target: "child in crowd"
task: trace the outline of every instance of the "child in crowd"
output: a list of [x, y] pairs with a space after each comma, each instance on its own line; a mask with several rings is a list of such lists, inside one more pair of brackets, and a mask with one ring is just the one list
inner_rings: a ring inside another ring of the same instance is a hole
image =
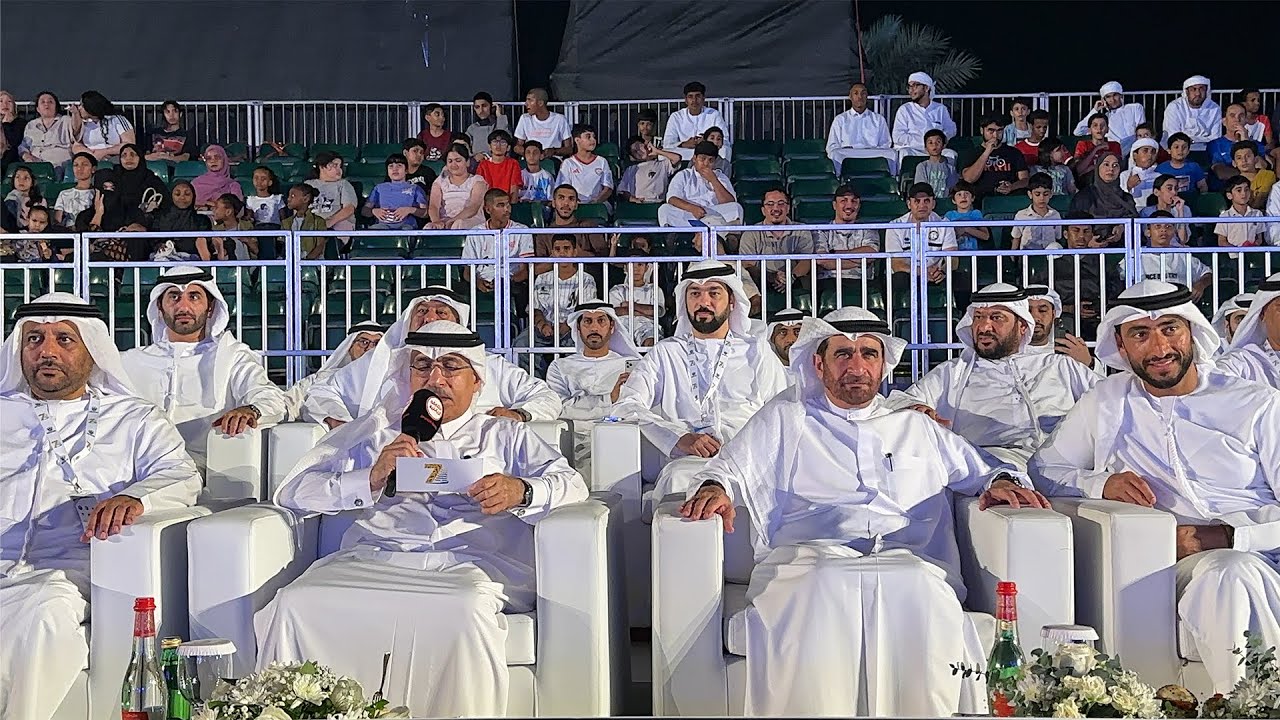
[[943, 155], [947, 140], [945, 133], [939, 129], [931, 129], [924, 134], [924, 145], [928, 158], [916, 166], [914, 182], [918, 183], [922, 182], [930, 184], [937, 196], [947, 196], [958, 179], [954, 160]]
[[573, 127], [572, 136], [575, 153], [562, 162], [556, 181], [557, 186], [567, 184], [573, 186], [577, 192], [581, 203], [604, 203], [613, 195], [614, 183], [611, 169], [607, 159], [594, 153], [598, 143], [594, 126], [587, 124], [578, 124]]
[[[358, 197], [351, 183], [343, 178], [344, 160], [339, 154], [328, 151], [322, 151], [317, 153], [314, 159], [314, 178], [305, 181], [319, 192], [311, 210], [324, 219], [329, 230], [344, 231], [355, 229], [354, 217], [358, 201]], [[338, 241], [338, 251], [341, 258], [350, 254], [350, 238], [340, 237]]]
[[[505, 130], [495, 130], [488, 135], [487, 142], [489, 152], [483, 155], [477, 164], [476, 173], [484, 179], [490, 188], [495, 188], [508, 192], [512, 203], [519, 202], [523, 183], [523, 172], [518, 161], [508, 155], [513, 142], [512, 136]], [[526, 155], [528, 155], [528, 148], [526, 144]]]
[[1032, 133], [1029, 116], [1032, 111], [1030, 98], [1020, 97], [1014, 99], [1009, 110], [1010, 123], [1003, 128], [1003, 143], [1011, 147], [1015, 146], [1019, 140], [1030, 137]]
[[93, 207], [96, 196], [93, 180], [94, 172], [99, 162], [91, 153], [81, 152], [72, 157], [72, 171], [75, 185], [60, 192], [54, 204], [54, 223], [61, 227], [70, 228], [75, 226], [77, 215]]
[[[1215, 225], [1214, 231], [1220, 247], [1248, 247], [1266, 244], [1263, 223], [1219, 223]], [[1220, 213], [1220, 217], [1262, 217], [1262, 213], [1251, 206], [1252, 196], [1251, 183], [1248, 178], [1238, 175], [1226, 182], [1223, 194], [1231, 205]]]
[[[1182, 197], [1177, 193], [1178, 179], [1172, 175], [1166, 174], [1160, 174], [1153, 183], [1153, 192], [1148, 201], [1148, 205], [1139, 210], [1139, 217], [1150, 217], [1158, 212], [1167, 213], [1170, 218], [1190, 218], [1192, 214]], [[1177, 224], [1175, 228], [1175, 236], [1171, 243], [1175, 246], [1188, 246], [1189, 226], [1185, 224]]]
[[[209, 238], [209, 243], [201, 244], [198, 238], [197, 245], [203, 259], [232, 260], [248, 260], [258, 258], [258, 239], [250, 237], [222, 238], [217, 236]], [[253, 221], [244, 218], [245, 201], [232, 193], [224, 193], [217, 198], [213, 205], [212, 229], [217, 232], [246, 231], [254, 229]]]
[[[1037, 173], [1029, 178], [1027, 190], [1031, 205], [1015, 213], [1014, 220], [1061, 220], [1061, 214], [1049, 204], [1053, 194], [1053, 181], [1046, 173]], [[1058, 249], [1062, 247], [1057, 241], [1061, 233], [1061, 226], [1033, 225], [1035, 226], [1015, 226], [1011, 231], [1012, 249], [1036, 250], [1047, 249]]]
[[[325, 220], [310, 209], [318, 197], [318, 190], [310, 184], [300, 183], [292, 186], [287, 193], [285, 211], [282, 215], [282, 228], [295, 232], [314, 232], [328, 230]], [[301, 250], [305, 260], [323, 259], [327, 239], [323, 237], [309, 236], [304, 235], [301, 239]]]
[[659, 147], [662, 139], [656, 136], [656, 131], [658, 118], [656, 112], [652, 110], [646, 109], [639, 112], [637, 116], [636, 127], [636, 134], [642, 138], [646, 143]]
[[[951, 189], [951, 197], [956, 209], [946, 212], [944, 219], [951, 222], [981, 221], [983, 216], [980, 210], [974, 207], [976, 193], [973, 185], [963, 180], [958, 180]], [[962, 226], [955, 229], [958, 250], [978, 250], [978, 241], [988, 241], [990, 237], [990, 230], [980, 226]]]
[[1121, 172], [1119, 180], [1121, 187], [1134, 196], [1136, 209], [1140, 209], [1146, 206], [1154, 187], [1154, 181], [1160, 174], [1156, 167], [1156, 159], [1159, 146], [1155, 139], [1143, 138], [1135, 141], [1130, 152], [1130, 168]]
[[14, 220], [14, 228], [6, 228], [21, 231], [27, 229], [29, 221], [29, 213], [32, 208], [47, 205], [29, 167], [22, 165], [15, 169], [12, 178], [13, 187], [3, 200], [5, 208]]
[[1092, 173], [1096, 162], [1107, 152], [1113, 153], [1119, 157], [1123, 157], [1122, 149], [1119, 143], [1108, 139], [1109, 123], [1105, 115], [1098, 114], [1091, 118], [1089, 124], [1090, 137], [1078, 141], [1070, 163], [1077, 178], [1088, 178]]
[[1151, 122], [1144, 122], [1135, 127], [1135, 139], [1151, 139], [1157, 141], [1157, 149], [1156, 164], [1168, 161], [1170, 157], [1169, 153], [1162, 147], [1158, 145], [1159, 139], [1156, 135]]
[[[1158, 280], [1185, 285], [1191, 289], [1194, 301], [1198, 301], [1205, 291], [1213, 282], [1213, 276], [1209, 268], [1188, 251], [1178, 253], [1142, 253], [1141, 258], [1143, 279]], [[1147, 245], [1153, 248], [1166, 248], [1175, 247], [1173, 241], [1176, 236], [1175, 226], [1171, 223], [1156, 223], [1148, 226]], [[1169, 212], [1157, 211], [1151, 216], [1158, 218], [1172, 218]], [[1120, 262], [1122, 273], [1124, 261]]]
[[385, 159], [386, 181], [375, 186], [368, 198], [362, 211], [364, 215], [376, 221], [370, 228], [377, 230], [399, 230], [410, 231], [419, 228], [419, 219], [426, 216], [427, 196], [423, 187], [407, 180], [407, 160], [403, 154], [395, 153]]
[[1074, 195], [1077, 191], [1074, 175], [1067, 164], [1069, 157], [1066, 145], [1057, 139], [1047, 139], [1039, 145], [1037, 171], [1047, 174], [1053, 180], [1053, 195]]
[[254, 169], [252, 176], [254, 194], [245, 198], [245, 205], [252, 216], [255, 229], [262, 230], [273, 230], [281, 228], [281, 216], [284, 209], [284, 199], [278, 188], [278, 180], [272, 169], [266, 166], [259, 166]]
[[1036, 170], [1031, 167], [1038, 164], [1040, 145], [1046, 141], [1050, 122], [1050, 117], [1048, 112], [1044, 110], [1036, 110], [1029, 113], [1028, 120], [1031, 130], [1029, 136], [1020, 139], [1012, 145], [1023, 154], [1026, 163], [1033, 174]]
[[650, 141], [646, 141], [641, 135], [635, 135], [628, 139], [626, 144], [632, 164], [624, 171], [617, 187], [618, 194], [621, 200], [636, 203], [660, 203], [664, 201], [669, 181], [675, 171], [674, 167], [682, 160], [678, 154], [657, 149]]
[[1259, 209], [1264, 208], [1272, 186], [1276, 183], [1277, 178], [1274, 172], [1264, 167], [1260, 169], [1258, 161], [1257, 143], [1251, 140], [1236, 142], [1232, 147], [1232, 165], [1240, 175], [1251, 181], [1252, 207]]
[[[42, 205], [30, 207], [27, 216], [27, 226], [21, 230], [19, 235], [9, 240], [8, 252], [0, 255], [11, 254], [13, 258], [6, 258], [0, 257], [0, 261], [12, 261], [33, 263], [48, 262], [52, 257], [52, 251], [50, 246], [46, 241], [23, 237], [23, 235], [38, 235], [50, 231], [51, 218], [49, 209]], [[59, 255], [59, 260], [66, 259], [67, 252]]]
[[1189, 136], [1184, 133], [1178, 132], [1171, 135], [1168, 140], [1169, 160], [1157, 165], [1157, 169], [1160, 173], [1174, 176], [1178, 181], [1178, 193], [1184, 193], [1194, 192], [1203, 193], [1208, 191], [1205, 171], [1198, 163], [1188, 160], [1192, 144]]
[[[664, 294], [654, 281], [656, 265], [646, 262], [637, 262], [625, 266], [628, 270], [628, 283], [613, 286], [609, 291], [608, 300], [614, 307], [622, 330], [629, 333], [637, 346], [651, 346], [662, 337], [657, 321], [665, 312]], [[632, 240], [632, 256], [643, 254], [637, 248], [636, 240], [644, 236], [634, 236]]]
[[556, 185], [554, 179], [550, 173], [542, 167], [544, 151], [540, 142], [536, 140], [526, 140], [523, 147], [524, 152], [525, 166], [521, 172], [521, 191], [519, 200], [525, 202], [543, 202], [550, 201], [552, 188]]
[[447, 150], [454, 141], [453, 134], [446, 128], [447, 118], [444, 108], [439, 103], [428, 103], [423, 108], [424, 127], [416, 137], [424, 143], [426, 150], [426, 159], [430, 161], [442, 160]]
[[[723, 151], [725, 136], [723, 129], [716, 126], [712, 126], [706, 130], [703, 134], [705, 140], [712, 143], [721, 151]], [[718, 153], [713, 166], [713, 170], [721, 172], [727, 176], [731, 175], [731, 163]]]
[[473, 159], [478, 162], [483, 160], [484, 153], [483, 148], [488, 146], [493, 132], [499, 130], [510, 131], [509, 121], [503, 112], [500, 104], [495, 104], [491, 95], [484, 91], [474, 94], [472, 106], [475, 121], [468, 126], [465, 131], [473, 151]]

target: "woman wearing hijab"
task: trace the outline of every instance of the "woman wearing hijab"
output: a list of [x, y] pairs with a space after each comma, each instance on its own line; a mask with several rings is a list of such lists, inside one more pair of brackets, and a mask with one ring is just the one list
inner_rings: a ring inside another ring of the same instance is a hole
[[227, 154], [224, 148], [218, 145], [210, 145], [204, 150], [203, 157], [206, 164], [207, 172], [195, 178], [191, 184], [195, 192], [195, 207], [203, 209], [211, 209], [214, 203], [221, 195], [229, 193], [243, 200], [244, 195], [239, 183], [231, 178], [231, 169]]
[[[1121, 187], [1120, 180], [1121, 169], [1120, 154], [1107, 150], [1099, 159], [1093, 171], [1089, 185], [1076, 194], [1072, 200], [1070, 207], [1070, 212], [1086, 212], [1099, 219], [1112, 219], [1133, 218], [1137, 216], [1137, 210], [1132, 195]], [[1121, 225], [1111, 225], [1100, 231], [1096, 246], [1101, 247], [1123, 242], [1123, 230]]]
[[[148, 228], [151, 232], [199, 232], [211, 230], [211, 223], [208, 217], [197, 212], [195, 205], [196, 192], [192, 183], [185, 180], [178, 180], [173, 186], [168, 207], [151, 216], [151, 222]], [[151, 260], [179, 260], [207, 258], [208, 244], [206, 238], [196, 237], [183, 237], [157, 242]], [[204, 254], [199, 251], [202, 247], [206, 250]]]
[[99, 171], [96, 185], [104, 192], [104, 211], [103, 228], [119, 228], [134, 224], [145, 225], [147, 216], [166, 205], [169, 192], [162, 181], [144, 165], [141, 148], [135, 144], [126, 144], [122, 147], [118, 165]]

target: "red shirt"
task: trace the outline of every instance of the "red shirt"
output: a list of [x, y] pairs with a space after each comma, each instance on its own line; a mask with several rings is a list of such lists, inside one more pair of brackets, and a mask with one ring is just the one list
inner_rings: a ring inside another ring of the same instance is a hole
[[1028, 166], [1035, 166], [1039, 164], [1038, 156], [1040, 143], [1032, 144], [1025, 138], [1016, 142], [1014, 146], [1023, 156]]
[[[1074, 154], [1074, 157], [1078, 159], [1083, 157], [1095, 149], [1095, 142], [1090, 138], [1078, 141]], [[1108, 141], [1107, 146], [1110, 151], [1123, 159], [1122, 149], [1119, 143], [1114, 141]]]
[[522, 184], [521, 164], [513, 158], [508, 157], [498, 164], [486, 158], [477, 163], [476, 173], [486, 181], [490, 188], [502, 189], [510, 193], [516, 193]]
[[422, 141], [426, 146], [426, 160], [443, 160], [451, 144], [452, 133], [445, 129], [440, 136], [432, 136], [430, 128], [425, 128], [418, 134], [418, 139]]

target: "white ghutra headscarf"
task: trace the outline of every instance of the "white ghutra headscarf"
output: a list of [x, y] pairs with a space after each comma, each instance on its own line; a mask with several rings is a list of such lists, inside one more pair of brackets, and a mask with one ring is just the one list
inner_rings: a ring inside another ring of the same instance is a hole
[[18, 307], [14, 316], [16, 322], [0, 353], [0, 394], [29, 392], [30, 388], [23, 372], [21, 354], [25, 329], [29, 323], [51, 323], [67, 321], [75, 325], [95, 365], [89, 379], [89, 384], [105, 393], [133, 396], [137, 395], [122, 363], [120, 355], [98, 308], [70, 293], [54, 292], [39, 297]]

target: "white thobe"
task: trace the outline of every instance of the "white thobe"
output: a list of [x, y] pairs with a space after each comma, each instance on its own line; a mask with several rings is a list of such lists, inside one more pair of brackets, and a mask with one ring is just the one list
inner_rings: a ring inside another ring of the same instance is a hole
[[839, 175], [843, 161], [848, 158], [883, 157], [890, 162], [890, 174], [897, 175], [897, 153], [891, 149], [891, 139], [887, 122], [879, 113], [868, 107], [861, 113], [855, 112], [852, 108], [835, 117], [830, 127], [826, 147], [826, 153], [833, 164], [835, 173]]
[[[863, 410], [841, 410], [824, 397], [797, 402], [788, 392], [765, 404], [719, 456], [695, 477], [698, 486], [709, 479], [721, 483], [750, 516], [739, 519], [737, 531], [744, 533], [751, 522], [757, 565], [751, 576], [746, 614], [747, 715], [887, 715], [948, 716], [957, 711], [962, 681], [947, 669], [954, 662], [982, 663], [982, 645], [960, 606], [965, 596], [954, 529], [951, 493], [978, 495], [998, 473], [1009, 471], [923, 414], [908, 411], [892, 412], [880, 397]], [[911, 683], [891, 680], [911, 676]]]
[[787, 372], [766, 340], [741, 337], [730, 333], [720, 379], [709, 399], [707, 393], [725, 341], [684, 336], [661, 340], [635, 365], [611, 413], [622, 420], [638, 423], [645, 438], [663, 457], [658, 459], [643, 457], [642, 477], [647, 482], [656, 481], [656, 487], [646, 505], [646, 517], [652, 510], [653, 504], [669, 493], [687, 491], [694, 474], [707, 462], [703, 458], [686, 455], [675, 447], [681, 436], [694, 432], [710, 434], [722, 443], [729, 442], [765, 402], [788, 387]]
[[[1107, 138], [1120, 144], [1124, 153], [1128, 153], [1130, 147], [1136, 138], [1136, 132], [1137, 126], [1146, 122], [1145, 107], [1139, 103], [1128, 103], [1114, 110], [1107, 110], [1108, 129]], [[1090, 120], [1099, 113], [1091, 109], [1074, 128], [1073, 135], [1077, 137], [1086, 137], [1090, 135], [1089, 128]]]
[[[1057, 352], [1054, 344], [1051, 342], [1041, 346], [1033, 345], [1028, 345], [1023, 352], [1033, 354], [1056, 354]], [[1106, 366], [1095, 358], [1090, 366], [1086, 366], [1101, 378], [1107, 377]]]
[[661, 329], [655, 325], [655, 320], [665, 315], [665, 296], [654, 283], [650, 282], [642, 286], [616, 285], [609, 289], [608, 302], [615, 307], [628, 302], [633, 302], [640, 305], [651, 305], [653, 309], [653, 317], [636, 314], [618, 314], [619, 327], [625, 332], [629, 333], [635, 346], [642, 346], [646, 340], [656, 341], [661, 338]]
[[[97, 501], [121, 494], [140, 499], [145, 513], [193, 504], [202, 483], [177, 431], [152, 404], [135, 397], [102, 393], [95, 443], [85, 452], [90, 399], [42, 402], [22, 392], [0, 396], [0, 426], [6, 439], [0, 451], [0, 717], [45, 720], [53, 715], [88, 660], [87, 628], [89, 593], [90, 545], [79, 540], [84, 529], [73, 501], [74, 496], [94, 496]], [[47, 413], [66, 446], [73, 470], [59, 463], [37, 413]]]
[[925, 154], [923, 134], [932, 129], [941, 129], [949, 140], [956, 136], [957, 128], [946, 106], [932, 99], [929, 105], [923, 107], [912, 101], [907, 102], [900, 106], [895, 115], [892, 135], [893, 147], [907, 152], [899, 154]]
[[194, 461], [202, 471], [205, 465], [207, 441], [213, 422], [232, 409], [252, 404], [262, 413], [256, 426], [261, 430], [283, 421], [288, 409], [284, 392], [270, 380], [259, 354], [226, 332], [216, 337], [195, 343], [162, 341], [121, 353], [123, 364], [140, 396], [159, 407], [180, 432]]
[[[348, 511], [360, 514], [343, 536], [340, 551], [315, 563], [254, 616], [261, 668], [274, 661], [317, 660], [369, 687], [378, 687], [381, 669], [377, 659], [390, 650], [393, 659], [387, 695], [404, 701], [415, 717], [504, 716], [507, 707], [506, 622], [503, 611], [528, 612], [536, 599], [533, 525], [555, 508], [587, 499], [587, 485], [558, 452], [521, 423], [470, 412], [443, 425], [435, 440], [421, 445], [427, 456], [484, 458], [500, 471], [523, 479], [534, 489], [531, 506], [496, 515], [483, 515], [479, 505], [463, 494], [401, 493], [392, 498], [370, 493], [369, 473], [381, 450], [399, 434], [399, 415], [383, 408], [327, 436], [311, 465], [297, 469], [276, 492], [275, 503], [295, 511], [334, 514]], [[326, 444], [335, 452], [325, 458]]]
[[[707, 211], [706, 216], [699, 221], [710, 226], [729, 224], [741, 224], [743, 217], [743, 208], [736, 200], [736, 192], [726, 175], [718, 170], [714, 171], [719, 180], [735, 201], [719, 204], [714, 188], [710, 182], [704, 179], [691, 167], [676, 173], [668, 186], [667, 199], [678, 198], [701, 207]], [[658, 207], [659, 225], [666, 227], [689, 227], [697, 218], [687, 211], [676, 207], [667, 202]]]
[[1192, 149], [1198, 150], [1204, 149], [1207, 143], [1221, 136], [1223, 115], [1221, 107], [1215, 102], [1207, 98], [1199, 108], [1191, 108], [1184, 95], [1170, 102], [1165, 109], [1163, 123], [1163, 143], [1167, 146], [1169, 136], [1180, 131], [1185, 134], [1192, 140]]
[[987, 360], [975, 357], [968, 350], [964, 356], [938, 366], [905, 391], [894, 391], [889, 397], [890, 406], [900, 408], [919, 403], [933, 407], [938, 415], [952, 422], [952, 430], [1000, 459], [1019, 468], [1025, 468], [1030, 457], [1077, 401], [1100, 380], [1099, 376], [1080, 363], [1064, 355], [1039, 353], [1019, 353], [997, 360]]
[[1201, 363], [1199, 386], [1188, 395], [1153, 397], [1130, 372], [1112, 376], [1081, 400], [1031, 461], [1031, 473], [1044, 493], [1101, 498], [1106, 481], [1113, 473], [1132, 472], [1145, 479], [1155, 497], [1155, 507], [1176, 515], [1180, 524], [1202, 525], [1222, 522], [1235, 528], [1234, 548], [1190, 555], [1177, 563], [1180, 621], [1215, 685], [1215, 692], [1228, 692], [1243, 672], [1231, 650], [1239, 644], [1246, 628], [1260, 632], [1264, 646], [1280, 646], [1280, 431], [1280, 393], [1218, 371]]
[[1224, 372], [1280, 390], [1280, 352], [1268, 343], [1264, 346], [1257, 344], [1247, 345], [1230, 351], [1217, 359], [1217, 365]]
[[724, 143], [720, 150], [720, 157], [730, 160], [732, 151], [732, 134], [728, 122], [717, 110], [705, 106], [698, 115], [692, 115], [686, 107], [670, 115], [667, 121], [661, 145], [665, 150], [680, 154], [683, 160], [691, 160], [694, 148], [682, 148], [677, 146], [693, 137], [705, 134], [705, 131], [713, 127], [719, 127], [724, 133]]
[[629, 359], [611, 350], [604, 357], [592, 358], [578, 353], [553, 360], [547, 370], [546, 382], [559, 396], [563, 402], [562, 418], [574, 421], [574, 442], [575, 466], [589, 478], [594, 477], [590, 470], [592, 423], [609, 415], [613, 406], [612, 393], [620, 375], [624, 373]]
[[[476, 402], [477, 411], [483, 413], [495, 408], [521, 409], [529, 413], [532, 421], [550, 421], [558, 419], [562, 404], [558, 397], [546, 384], [502, 356], [490, 353], [486, 355], [487, 379]], [[371, 408], [383, 378], [378, 378], [377, 387], [369, 386], [368, 367], [373, 352], [369, 352], [325, 378], [312, 384], [302, 407], [302, 417], [308, 421], [322, 423], [326, 417], [348, 422], [367, 413]]]

